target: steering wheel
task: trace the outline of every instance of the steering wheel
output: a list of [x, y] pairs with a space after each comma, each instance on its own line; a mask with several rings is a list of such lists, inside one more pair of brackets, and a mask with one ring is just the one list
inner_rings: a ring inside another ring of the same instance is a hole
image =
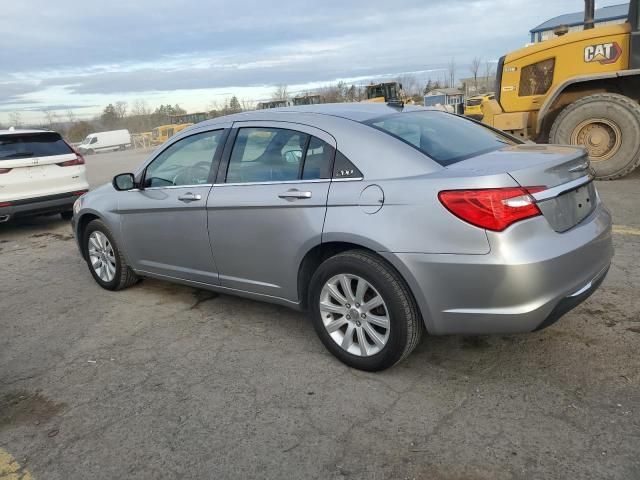
[[182, 169], [173, 179], [173, 185], [179, 186], [180, 185], [199, 185], [207, 183], [210, 171], [210, 162], [206, 161], [203, 161]]

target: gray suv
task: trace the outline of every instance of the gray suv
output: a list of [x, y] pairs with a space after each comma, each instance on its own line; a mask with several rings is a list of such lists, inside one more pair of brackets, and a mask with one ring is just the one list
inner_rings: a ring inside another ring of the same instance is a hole
[[528, 332], [544, 328], [589, 296], [603, 280], [612, 259], [611, 217], [598, 197], [583, 148], [526, 144], [470, 120], [440, 111], [378, 104], [341, 104], [308, 106], [243, 113], [203, 122], [183, 131], [157, 150], [136, 172], [117, 175], [112, 182], [85, 195], [76, 202], [73, 223], [81, 253], [98, 285], [111, 290], [126, 288], [146, 276], [307, 310], [323, 344], [344, 363], [363, 370], [382, 370], [405, 358], [418, 343], [424, 330], [432, 335]]

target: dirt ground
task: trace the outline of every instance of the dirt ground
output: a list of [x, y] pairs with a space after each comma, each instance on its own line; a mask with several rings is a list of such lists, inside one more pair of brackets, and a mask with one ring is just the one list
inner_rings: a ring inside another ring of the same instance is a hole
[[[327, 354], [304, 315], [284, 308], [150, 280], [117, 294], [98, 288], [78, 253], [68, 223], [51, 216], [0, 225], [0, 479], [226, 478], [475, 479], [640, 479], [640, 173], [625, 179], [597, 185], [602, 197], [614, 213], [616, 257], [604, 285], [586, 302], [545, 331], [517, 336], [427, 337], [406, 362], [382, 373], [369, 374], [349, 369]], [[138, 164], [145, 154], [126, 152], [88, 157], [89, 178], [94, 185]]]

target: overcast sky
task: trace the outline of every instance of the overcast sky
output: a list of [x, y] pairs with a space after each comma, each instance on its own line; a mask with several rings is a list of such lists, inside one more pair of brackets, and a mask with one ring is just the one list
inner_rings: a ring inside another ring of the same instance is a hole
[[[268, 97], [276, 84], [287, 83], [294, 92], [346, 79], [360, 83], [382, 75], [418, 71], [421, 78], [440, 78], [450, 58], [455, 58], [459, 76], [469, 76], [468, 63], [475, 56], [494, 61], [500, 56], [529, 42], [529, 30], [555, 15], [583, 10], [583, 0], [404, 0], [398, 3], [385, 0], [101, 0], [23, 0], [3, 2], [0, 23], [3, 44], [0, 50], [0, 121], [7, 122], [9, 112], [20, 111], [23, 120], [36, 122], [46, 108], [64, 115], [69, 108], [79, 117], [97, 114], [109, 101], [145, 99], [151, 107], [163, 103], [178, 103], [190, 111], [202, 110], [234, 94], [252, 102]], [[598, 0], [596, 7], [622, 3], [618, 0]]]

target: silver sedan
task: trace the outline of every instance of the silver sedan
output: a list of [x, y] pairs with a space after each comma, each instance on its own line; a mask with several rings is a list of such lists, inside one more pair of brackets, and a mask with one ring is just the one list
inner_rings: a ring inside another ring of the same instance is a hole
[[204, 121], [182, 132], [160, 147], [136, 172], [117, 175], [112, 182], [84, 195], [75, 203], [73, 224], [80, 251], [98, 285], [115, 291], [132, 285], [146, 276], [284, 305], [308, 311], [320, 339], [332, 354], [350, 366], [366, 370], [382, 370], [402, 360], [412, 351], [425, 331], [431, 335], [529, 332], [546, 327], [590, 295], [603, 280], [612, 259], [611, 218], [597, 195], [584, 150], [575, 147], [523, 144], [518, 140], [469, 120], [442, 111], [377, 104], [333, 104], [250, 112]]

